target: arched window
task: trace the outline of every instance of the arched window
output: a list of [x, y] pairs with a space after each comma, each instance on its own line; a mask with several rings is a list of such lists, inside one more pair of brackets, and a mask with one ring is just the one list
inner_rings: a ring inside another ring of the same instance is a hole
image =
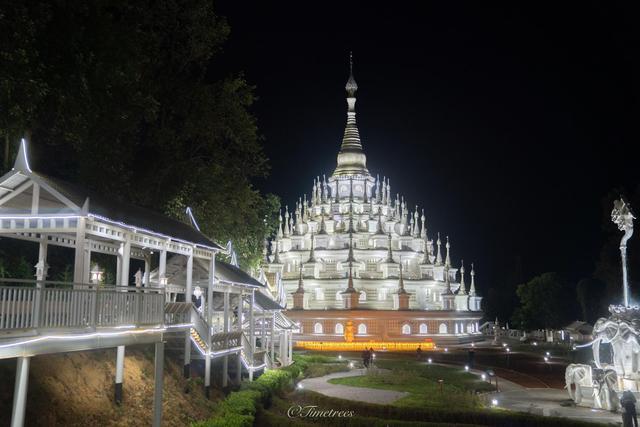
[[335, 328], [335, 334], [344, 334], [344, 328], [343, 324], [339, 323], [336, 323]]
[[318, 322], [319, 323], [315, 323], [314, 328], [314, 333], [318, 334], [322, 334], [323, 332], [323, 328], [322, 324]]
[[367, 328], [366, 324], [362, 324], [364, 323], [358, 325], [358, 333], [359, 335], [363, 335], [367, 334]]
[[361, 289], [359, 297], [359, 302], [366, 302], [367, 300], [367, 295], [365, 291]]
[[473, 329], [473, 323], [468, 323], [467, 326], [467, 331], [468, 333], [472, 333], [474, 332]]
[[402, 327], [402, 334], [406, 335], [410, 335], [411, 333], [411, 328], [409, 324], [404, 324]]
[[427, 334], [428, 332], [427, 324], [422, 323], [419, 327], [419, 333], [422, 334]]
[[342, 293], [342, 289], [338, 289], [336, 292], [336, 298], [335, 296], [336, 301], [342, 301], [343, 299]]
[[321, 288], [315, 288], [315, 299], [318, 301], [323, 301], [324, 299], [324, 290]]
[[442, 334], [446, 334], [447, 332], [447, 325], [445, 323], [441, 323], [439, 326], [439, 333]]
[[455, 334], [458, 334], [459, 332], [459, 328], [458, 323], [455, 323]]

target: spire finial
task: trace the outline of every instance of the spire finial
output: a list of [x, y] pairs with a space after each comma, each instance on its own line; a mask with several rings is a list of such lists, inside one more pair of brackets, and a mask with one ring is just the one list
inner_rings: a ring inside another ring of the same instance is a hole
[[346, 84], [345, 88], [347, 92], [349, 97], [351, 98], [355, 97], [355, 92], [357, 91], [358, 87], [353, 75], [353, 56], [351, 51], [350, 54], [350, 73], [349, 78]]

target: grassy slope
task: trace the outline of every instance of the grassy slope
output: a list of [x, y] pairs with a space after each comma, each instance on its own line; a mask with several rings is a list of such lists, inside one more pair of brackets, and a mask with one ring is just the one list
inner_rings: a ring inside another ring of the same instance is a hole
[[[26, 425], [49, 426], [54, 425], [77, 426], [147, 426], [151, 424], [154, 377], [153, 346], [143, 346], [138, 348], [127, 347], [124, 378], [124, 402], [120, 407], [113, 403], [116, 349], [55, 355], [39, 356], [32, 358], [28, 394]], [[170, 358], [165, 357], [163, 416], [163, 426], [182, 426], [193, 420], [207, 418], [215, 404], [215, 399], [209, 400], [205, 399], [200, 380], [192, 380], [190, 385], [182, 376], [180, 367]], [[15, 372], [15, 360], [0, 361], [0, 425], [8, 425], [10, 420]], [[183, 393], [189, 387], [189, 394]]]
[[[481, 408], [480, 402], [473, 392], [480, 391], [488, 391], [494, 389], [488, 383], [478, 380], [477, 376], [463, 371], [459, 369], [440, 366], [427, 366], [413, 362], [399, 361], [380, 361], [379, 366], [392, 371], [382, 371], [362, 376], [331, 379], [329, 382], [334, 384], [409, 392], [410, 395], [400, 399], [392, 404], [398, 406], [429, 408], [446, 408], [456, 401], [457, 408], [462, 409]], [[441, 392], [440, 388], [439, 379], [443, 380]]]

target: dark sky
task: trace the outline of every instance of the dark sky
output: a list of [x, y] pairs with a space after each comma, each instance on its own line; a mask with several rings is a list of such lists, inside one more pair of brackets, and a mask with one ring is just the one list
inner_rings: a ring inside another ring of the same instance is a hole
[[232, 32], [224, 53], [231, 70], [243, 70], [259, 96], [255, 111], [272, 166], [272, 175], [260, 188], [278, 194], [290, 207], [302, 192], [310, 193], [313, 176], [332, 173], [346, 122], [345, 82], [348, 76], [348, 54], [353, 49], [355, 77], [358, 83], [357, 120], [370, 171], [391, 177], [392, 193], [400, 192], [412, 207], [417, 204], [426, 210], [431, 235], [438, 231], [451, 236], [454, 263], [476, 261], [479, 288], [502, 287], [517, 255], [521, 257], [525, 278], [547, 271], [561, 271], [574, 280], [592, 273], [602, 240], [602, 199], [613, 187], [635, 188], [640, 178], [639, 157], [631, 152], [640, 141], [638, 101], [640, 40], [635, 12], [610, 2], [564, 4], [560, 2], [521, 4], [489, 8], [487, 2], [432, 2], [420, 9], [390, 1], [382, 8], [345, 2], [334, 9], [319, 2], [282, 5], [276, 2], [221, 1], [217, 6], [220, 13], [228, 18]]

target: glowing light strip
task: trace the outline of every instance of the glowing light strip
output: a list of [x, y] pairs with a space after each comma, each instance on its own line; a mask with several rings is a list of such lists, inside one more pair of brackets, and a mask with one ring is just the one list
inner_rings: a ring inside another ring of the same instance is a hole
[[163, 238], [169, 239], [174, 241], [183, 243], [197, 247], [202, 247], [217, 252], [223, 250], [221, 247], [217, 248], [184, 240], [167, 235], [140, 227], [124, 223], [124, 222], [112, 220], [108, 218], [93, 213], [89, 213], [88, 216], [106, 222], [126, 228], [132, 229], [135, 232], [140, 231]]
[[112, 337], [117, 336], [138, 334], [147, 333], [153, 333], [164, 332], [168, 329], [164, 327], [160, 328], [153, 328], [140, 330], [116, 332], [96, 332], [87, 334], [67, 335], [48, 335], [24, 341], [16, 342], [8, 344], [0, 345], [0, 349], [15, 347], [23, 345], [30, 344], [42, 341], [53, 340], [62, 340], [66, 341], [71, 340], [82, 340], [100, 337]]
[[25, 138], [22, 138], [21, 140], [21, 144], [23, 149], [24, 159], [25, 164], [29, 173], [33, 173], [30, 167], [28, 159], [27, 151], [27, 147]]
[[23, 219], [27, 220], [50, 219], [78, 219], [82, 217], [78, 215], [67, 215], [53, 216], [51, 215], [43, 216], [25, 215], [23, 216], [12, 215], [10, 216], [0, 216], [0, 219]]

